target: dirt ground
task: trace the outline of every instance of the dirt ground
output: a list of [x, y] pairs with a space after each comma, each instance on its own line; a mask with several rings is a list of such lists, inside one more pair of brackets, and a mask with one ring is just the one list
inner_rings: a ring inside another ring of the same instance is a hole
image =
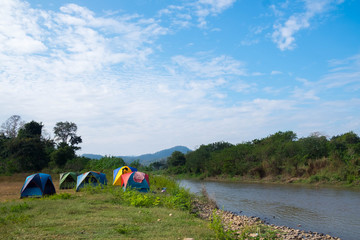
[[[20, 174], [15, 174], [11, 176], [0, 176], [0, 202], [3, 202], [11, 200], [20, 200], [20, 192], [23, 185], [27, 176], [28, 176], [34, 173], [18, 173]], [[70, 193], [74, 193], [76, 191], [73, 189], [68, 189], [64, 190], [64, 189], [60, 190], [59, 187], [59, 180], [60, 174], [51, 174], [52, 179], [56, 190], [56, 193], [62, 193], [66, 192]]]

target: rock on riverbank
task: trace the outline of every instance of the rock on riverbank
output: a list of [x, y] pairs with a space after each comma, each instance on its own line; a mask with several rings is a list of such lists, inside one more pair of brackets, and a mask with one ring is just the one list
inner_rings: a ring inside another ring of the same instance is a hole
[[197, 214], [200, 218], [210, 220], [215, 209], [216, 214], [222, 217], [222, 221], [224, 226], [230, 226], [231, 230], [241, 232], [243, 227], [248, 226], [259, 224], [264, 224], [269, 226], [275, 230], [281, 233], [281, 237], [278, 239], [291, 240], [305, 240], [303, 239], [312, 240], [341, 240], [340, 238], [334, 237], [320, 233], [295, 229], [284, 226], [269, 225], [257, 217], [250, 217], [236, 214], [231, 212], [218, 209], [215, 202], [210, 200], [210, 201], [195, 199], [193, 202], [193, 208], [192, 212]]

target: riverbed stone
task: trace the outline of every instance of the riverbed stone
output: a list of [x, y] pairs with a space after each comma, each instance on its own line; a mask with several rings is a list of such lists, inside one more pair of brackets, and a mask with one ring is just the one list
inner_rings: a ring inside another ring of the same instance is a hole
[[273, 224], [268, 224], [264, 221], [258, 217], [251, 217], [237, 214], [232, 212], [221, 210], [217, 207], [215, 201], [210, 201], [195, 199], [193, 202], [193, 208], [191, 212], [203, 219], [210, 220], [212, 216], [213, 212], [218, 215], [222, 217], [223, 225], [226, 226], [230, 226], [230, 229], [239, 233], [241, 233], [242, 228], [245, 226], [261, 224], [264, 224], [276, 230], [281, 232], [281, 239], [288, 240], [305, 240], [303, 239], [312, 240], [341, 240], [340, 238], [334, 237], [327, 234], [327, 235], [320, 233], [313, 232], [290, 228], [285, 226], [277, 226]]

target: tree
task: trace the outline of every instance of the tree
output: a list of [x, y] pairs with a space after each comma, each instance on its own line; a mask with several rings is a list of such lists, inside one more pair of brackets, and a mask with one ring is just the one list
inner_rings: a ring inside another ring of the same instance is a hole
[[0, 133], [4, 135], [9, 138], [15, 138], [17, 135], [19, 130], [25, 123], [26, 122], [22, 121], [20, 116], [18, 115], [13, 115], [9, 118], [8, 118], [6, 122], [1, 125], [1, 128]]
[[70, 160], [73, 160], [71, 159], [75, 158], [75, 153], [73, 148], [72, 148], [68, 145], [64, 143], [61, 143], [57, 150], [53, 151], [50, 156], [52, 162], [54, 162], [57, 166], [62, 167]]
[[168, 159], [168, 164], [170, 167], [174, 167], [181, 166], [185, 165], [186, 161], [185, 155], [182, 152], [178, 151], [174, 151], [170, 157]]
[[154, 170], [158, 170], [163, 169], [168, 167], [168, 166], [165, 159], [162, 159], [162, 160], [154, 162], [152, 162], [149, 166], [150, 170], [149, 168], [149, 171]]
[[49, 161], [49, 158], [46, 151], [47, 145], [41, 140], [41, 135], [43, 124], [32, 121], [27, 123], [20, 129], [16, 138], [11, 138], [7, 144], [7, 146], [9, 157], [9, 166], [15, 171], [36, 171], [46, 167]]
[[76, 135], [77, 127], [78, 126], [74, 123], [70, 122], [65, 121], [67, 122], [58, 122], [54, 128], [55, 140], [56, 141], [60, 143], [66, 143], [66, 144], [71, 146], [74, 150], [78, 150], [81, 148], [74, 145], [76, 145], [82, 142], [82, 141], [81, 137]]
[[309, 137], [303, 138], [300, 139], [299, 142], [302, 149], [302, 154], [304, 158], [309, 159], [313, 159], [313, 160], [328, 156], [328, 141], [326, 137], [321, 135], [317, 133], [312, 133]]
[[18, 135], [19, 138], [35, 138], [40, 139], [42, 131], [43, 125], [40, 121], [40, 123], [34, 122], [36, 121], [32, 121], [26, 124], [19, 130]]
[[138, 159], [134, 160], [134, 161], [130, 163], [131, 166], [138, 169], [142, 166], [139, 159]]

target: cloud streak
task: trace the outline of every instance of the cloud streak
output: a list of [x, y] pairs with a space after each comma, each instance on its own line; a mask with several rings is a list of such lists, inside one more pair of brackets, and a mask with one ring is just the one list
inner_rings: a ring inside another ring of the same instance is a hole
[[[304, 0], [304, 11], [302, 12], [292, 14], [284, 23], [277, 23], [273, 25], [274, 31], [272, 34], [272, 39], [274, 43], [276, 43], [278, 48], [283, 51], [288, 50], [294, 49], [295, 45], [295, 37], [296, 33], [311, 26], [311, 21], [320, 15], [330, 10], [332, 6], [338, 4], [342, 3], [342, 1], [330, 0], [320, 0], [316, 1], [308, 0]], [[281, 15], [274, 5], [272, 7], [276, 15]]]
[[[198, 1], [188, 2], [181, 5], [171, 5], [166, 8], [159, 11], [159, 16], [171, 16], [172, 20], [172, 24], [181, 28], [185, 27], [189, 27], [195, 25], [198, 27], [203, 28], [207, 27], [207, 18], [210, 16], [216, 16], [220, 14], [232, 6], [237, 0], [196, 0]], [[197, 22], [193, 22], [195, 18]]]

